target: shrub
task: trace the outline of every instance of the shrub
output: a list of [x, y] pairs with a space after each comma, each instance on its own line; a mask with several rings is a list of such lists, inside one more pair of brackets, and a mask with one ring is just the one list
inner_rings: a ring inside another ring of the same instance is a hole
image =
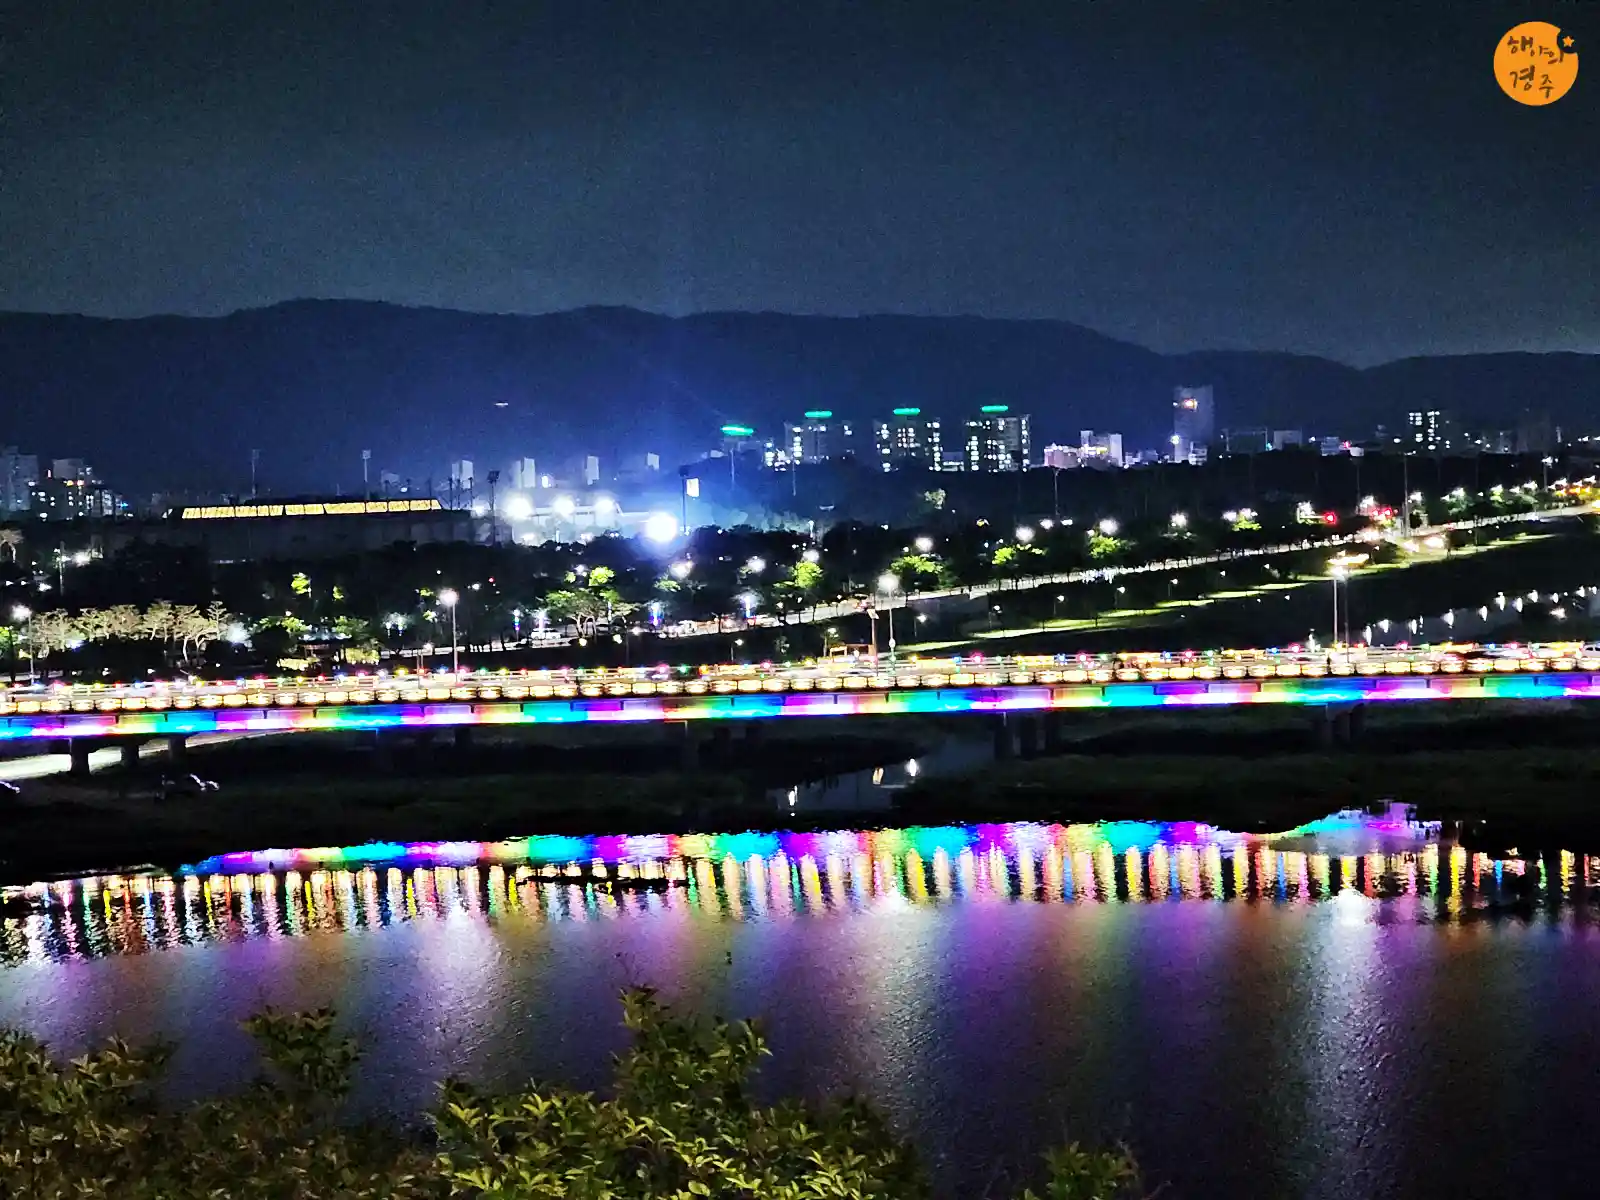
[[[36, 1039], [0, 1032], [0, 1196], [47, 1200], [457, 1200], [917, 1200], [930, 1194], [928, 1180], [913, 1151], [870, 1106], [852, 1098], [760, 1107], [747, 1095], [750, 1078], [767, 1048], [756, 1023], [691, 1022], [674, 1016], [645, 988], [623, 996], [624, 1018], [634, 1041], [616, 1062], [615, 1085], [609, 1098], [556, 1086], [493, 1094], [448, 1081], [431, 1116], [432, 1136], [405, 1136], [387, 1127], [338, 1120], [360, 1053], [355, 1041], [336, 1033], [332, 1012], [264, 1013], [244, 1023], [263, 1051], [267, 1071], [238, 1095], [176, 1107], [159, 1104], [153, 1090], [171, 1054], [166, 1044], [137, 1050], [115, 1039], [95, 1053], [61, 1064]], [[1022, 1200], [1110, 1200], [1135, 1194], [1139, 1178], [1130, 1156], [1072, 1146], [1047, 1155], [1048, 1183]]]

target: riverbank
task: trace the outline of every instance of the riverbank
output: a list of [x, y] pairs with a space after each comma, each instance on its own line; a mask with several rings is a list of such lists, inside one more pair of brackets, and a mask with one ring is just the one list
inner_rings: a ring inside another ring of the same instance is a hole
[[682, 746], [646, 732], [624, 731], [607, 740], [586, 729], [564, 733], [561, 741], [534, 738], [518, 730], [477, 730], [470, 746], [414, 740], [395, 747], [385, 770], [353, 736], [268, 737], [205, 747], [190, 754], [183, 768], [219, 785], [217, 791], [160, 796], [159, 775], [172, 767], [154, 759], [133, 772], [111, 769], [81, 781], [61, 775], [25, 782], [21, 797], [0, 809], [0, 885], [142, 865], [172, 868], [226, 852], [255, 848], [357, 845], [374, 841], [489, 840], [534, 832], [588, 834], [598, 831], [685, 831], [772, 825], [778, 813], [767, 799], [769, 791], [837, 777], [914, 756], [937, 737], [937, 724], [920, 723], [901, 734], [778, 730], [751, 737], [707, 738], [697, 768], [682, 766]]
[[1339, 809], [1389, 801], [1415, 805], [1420, 816], [1488, 830], [1515, 831], [1559, 842], [1568, 848], [1600, 846], [1600, 710], [1586, 703], [1536, 705], [1367, 708], [1365, 728], [1356, 747], [1319, 750], [1304, 711], [1240, 711], [1108, 721], [1069, 742], [1068, 753], [1033, 760], [996, 763], [980, 772], [918, 781], [897, 796], [897, 817], [926, 823], [1023, 820], [1070, 823], [1125, 820], [1195, 821], [1248, 833], [1290, 829]]
[[930, 823], [990, 821], [1092, 822], [1126, 820], [1199, 822], [1242, 832], [1285, 831], [1336, 810], [1391, 800], [1414, 805], [1423, 819], [1589, 823], [1600, 832], [1600, 757], [1589, 751], [1537, 749], [1374, 754], [1299, 754], [1259, 757], [1153, 755], [1132, 759], [1069, 755], [1002, 766], [971, 776], [918, 782], [900, 795], [897, 813], [902, 819]]

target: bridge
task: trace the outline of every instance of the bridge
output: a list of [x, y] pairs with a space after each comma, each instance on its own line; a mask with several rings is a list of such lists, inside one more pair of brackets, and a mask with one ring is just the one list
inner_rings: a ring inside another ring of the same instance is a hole
[[126, 764], [136, 763], [141, 741], [165, 737], [176, 756], [191, 735], [252, 735], [295, 732], [455, 728], [464, 741], [475, 726], [635, 723], [690, 726], [702, 721], [753, 721], [789, 717], [991, 714], [997, 719], [997, 754], [1010, 753], [1013, 723], [1026, 755], [1042, 733], [1047, 747], [1058, 739], [1062, 711], [1282, 704], [1317, 709], [1330, 739], [1350, 737], [1363, 704], [1439, 700], [1600, 698], [1600, 647], [1566, 644], [1499, 649], [1474, 647], [1335, 650], [1329, 653], [1230, 651], [1201, 654], [832, 661], [702, 668], [649, 668], [414, 676], [360, 676], [315, 680], [242, 680], [16, 690], [0, 693], [0, 739], [67, 739], [75, 773], [88, 773], [91, 749], [120, 742]]

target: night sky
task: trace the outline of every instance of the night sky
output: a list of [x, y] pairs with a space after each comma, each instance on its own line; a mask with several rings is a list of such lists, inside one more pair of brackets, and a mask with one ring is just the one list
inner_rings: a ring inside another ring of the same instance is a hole
[[[0, 308], [118, 315], [211, 314], [298, 297], [356, 297], [477, 310], [538, 312], [589, 304], [623, 304], [672, 313], [735, 308], [842, 314], [876, 311], [1065, 318], [1166, 351], [1221, 347], [1298, 350], [1364, 363], [1407, 354], [1502, 349], [1600, 349], [1600, 2], [1381, 4], [1323, 3], [903, 2], [500, 3], [74, 0], [11, 10], [0, 51]], [[1576, 34], [1585, 64], [1570, 95], [1546, 109], [1517, 106], [1494, 85], [1490, 58], [1500, 34], [1526, 19], [1549, 19]]]

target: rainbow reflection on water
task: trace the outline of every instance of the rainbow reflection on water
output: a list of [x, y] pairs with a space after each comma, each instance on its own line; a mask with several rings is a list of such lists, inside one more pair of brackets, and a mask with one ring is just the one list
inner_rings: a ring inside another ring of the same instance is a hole
[[1235, 833], [1197, 822], [1105, 822], [1069, 825], [1021, 823], [909, 828], [904, 830], [590, 836], [544, 835], [490, 842], [468, 841], [366, 844], [361, 846], [262, 850], [221, 855], [181, 869], [180, 876], [200, 876], [377, 865], [415, 866], [621, 864], [674, 859], [744, 860], [781, 854], [794, 861], [820, 854], [915, 850], [925, 856], [937, 848], [953, 854], [966, 850], [982, 854], [1060, 844], [1066, 851], [1092, 850], [1104, 844], [1116, 851], [1147, 851], [1162, 845], [1232, 846], [1338, 833], [1424, 839], [1437, 834], [1439, 824], [1412, 821], [1401, 806], [1393, 806], [1382, 815], [1350, 809], [1277, 834]]
[[[1434, 827], [1345, 812], [1276, 836], [1235, 834], [1196, 824], [1118, 823], [1067, 826], [1023, 823], [898, 830], [543, 838], [263, 852], [219, 857], [175, 875], [100, 876], [36, 885], [10, 893], [34, 901], [34, 911], [0, 920], [0, 965], [143, 953], [177, 946], [380, 929], [400, 923], [472, 916], [491, 920], [582, 921], [618, 918], [782, 920], [951, 903], [1127, 904], [1181, 901], [1304, 904], [1346, 895], [1378, 900], [1410, 896], [1438, 901], [1430, 916], [1449, 919], [1495, 900], [1507, 875], [1550, 896], [1600, 887], [1600, 860], [1564, 854], [1541, 864], [1496, 860], [1430, 839]], [[1316, 838], [1353, 832], [1369, 841], [1365, 850], [1318, 847]]]

